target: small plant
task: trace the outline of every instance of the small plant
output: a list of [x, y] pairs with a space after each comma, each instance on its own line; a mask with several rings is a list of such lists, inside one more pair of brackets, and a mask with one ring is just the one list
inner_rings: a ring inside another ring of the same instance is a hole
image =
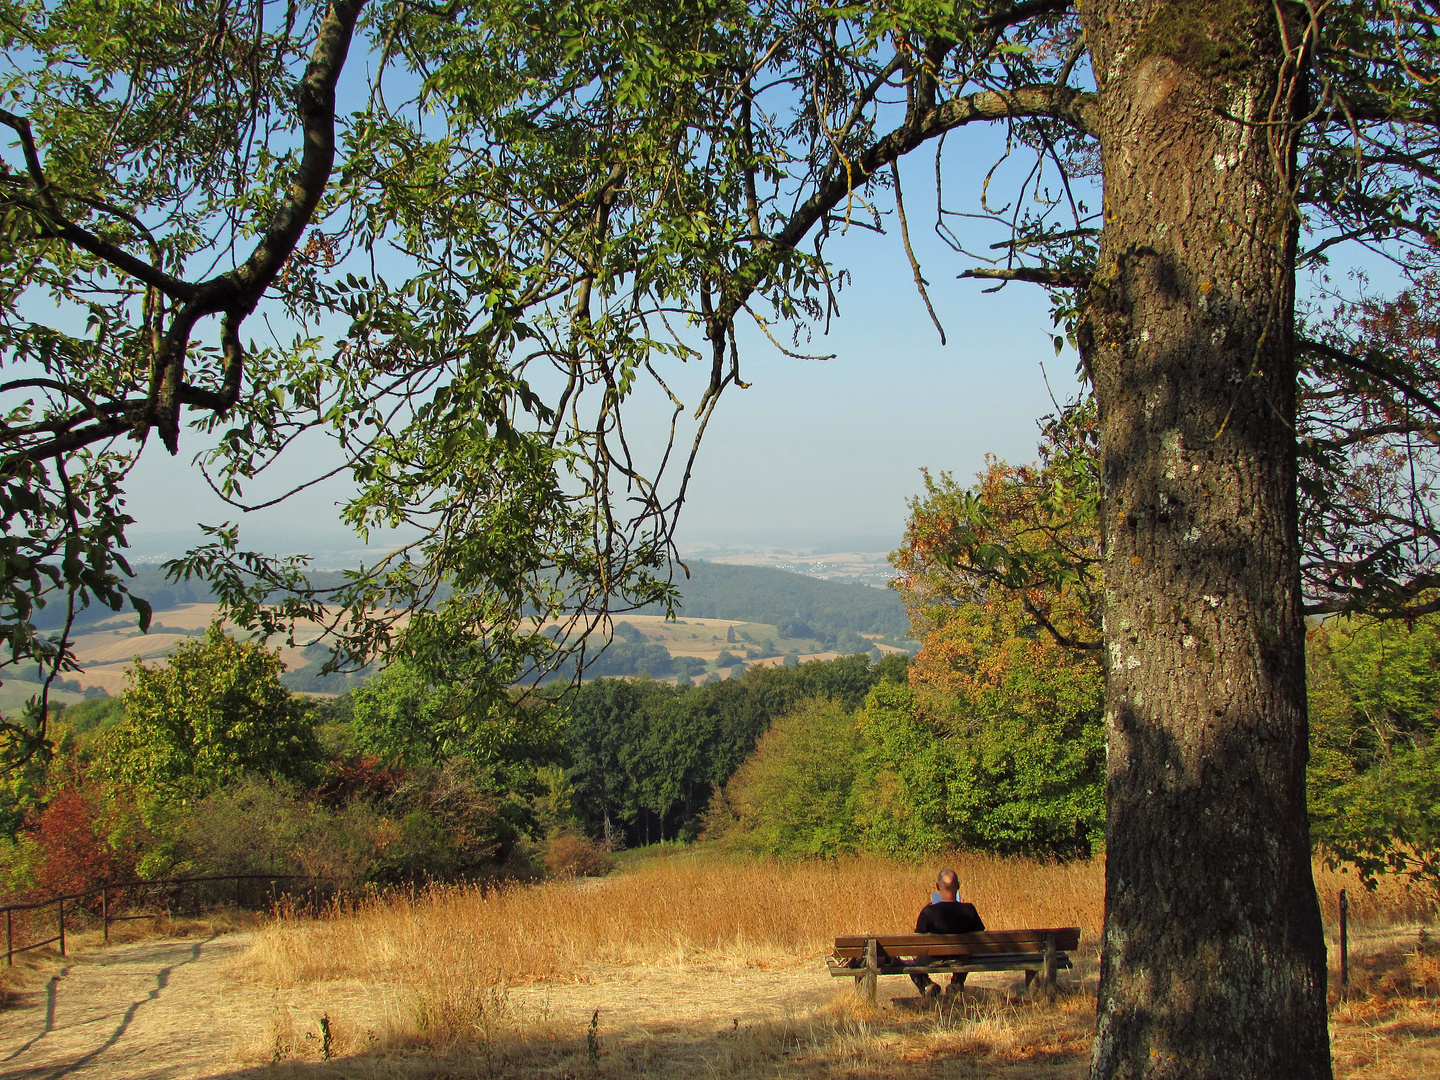
[[587, 1058], [592, 1069], [598, 1069], [601, 1045], [598, 1033], [598, 1018], [599, 1012], [598, 1007], [594, 1012], [587, 1033]]

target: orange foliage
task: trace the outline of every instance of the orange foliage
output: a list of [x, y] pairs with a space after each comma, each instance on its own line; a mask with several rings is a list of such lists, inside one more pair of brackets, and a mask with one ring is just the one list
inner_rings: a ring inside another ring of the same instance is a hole
[[46, 895], [79, 892], [101, 883], [133, 877], [138, 857], [138, 848], [122, 825], [125, 809], [99, 785], [82, 782], [60, 789], [26, 829], [37, 840], [45, 857], [37, 872], [38, 882]]
[[1040, 466], [1012, 466], [991, 458], [974, 488], [961, 489], [949, 474], [925, 475], [926, 494], [913, 500], [904, 545], [891, 558], [898, 572], [895, 584], [909, 610], [913, 635], [922, 641], [922, 649], [910, 666], [910, 684], [973, 702], [1005, 686], [1013, 672], [1028, 671], [1040, 676], [1098, 662], [1098, 650], [1072, 648], [1072, 644], [1098, 642], [1098, 531], [1092, 503], [1080, 484], [1062, 482], [1052, 458]]

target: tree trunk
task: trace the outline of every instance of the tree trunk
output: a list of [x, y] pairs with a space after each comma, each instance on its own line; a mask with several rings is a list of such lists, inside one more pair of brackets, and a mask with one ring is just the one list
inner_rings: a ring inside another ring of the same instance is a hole
[[1106, 583], [1108, 798], [1106, 912], [1093, 1077], [1329, 1078], [1324, 941], [1312, 875], [1304, 786], [1307, 748], [1303, 618], [1300, 609], [1292, 341], [1297, 217], [1292, 199], [1294, 119], [1303, 111], [1303, 59], [1287, 52], [1275, 5], [1247, 0], [1091, 0], [1080, 7], [1100, 91], [1105, 217], [1100, 256], [1079, 336], [1101, 413]]

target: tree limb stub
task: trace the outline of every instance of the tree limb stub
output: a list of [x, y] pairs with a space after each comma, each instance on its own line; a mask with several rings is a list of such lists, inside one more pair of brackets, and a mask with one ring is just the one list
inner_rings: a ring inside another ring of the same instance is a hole
[[1084, 288], [1089, 284], [1090, 276], [1046, 267], [1020, 267], [1008, 269], [977, 268], [963, 272], [956, 277], [963, 279], [977, 279], [1007, 281], [1018, 281], [1040, 284], [1052, 287], [1075, 288]]

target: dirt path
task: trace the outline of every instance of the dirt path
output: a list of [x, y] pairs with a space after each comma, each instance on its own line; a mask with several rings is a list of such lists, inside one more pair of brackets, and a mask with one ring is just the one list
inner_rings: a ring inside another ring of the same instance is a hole
[[221, 1075], [235, 1067], [227, 1060], [235, 1043], [265, 1023], [270, 995], [262, 989], [236, 994], [234, 983], [223, 971], [228, 961], [249, 946], [249, 934], [232, 934], [204, 939], [143, 941], [75, 955], [19, 1007], [0, 1014], [0, 1078], [11, 1080], [183, 1080]]
[[[251, 934], [236, 933], [201, 939], [149, 940], [74, 955], [18, 1007], [0, 1014], [0, 1080], [201, 1080], [265, 1075], [270, 1062], [319, 1057], [321, 1015], [331, 1025], [338, 1057], [361, 1054], [390, 1031], [411, 1024], [414, 1005], [402, 986], [346, 980], [283, 991], [241, 979], [243, 968], [234, 963], [250, 945]], [[579, 981], [520, 986], [506, 993], [506, 1011], [525, 1026], [562, 1039], [581, 1038], [599, 1008], [599, 1030], [606, 1040], [674, 1045], [723, 1034], [743, 1025], [797, 1019], [831, 1000], [833, 982], [811, 964], [770, 971], [724, 971], [687, 966], [600, 967]]]

